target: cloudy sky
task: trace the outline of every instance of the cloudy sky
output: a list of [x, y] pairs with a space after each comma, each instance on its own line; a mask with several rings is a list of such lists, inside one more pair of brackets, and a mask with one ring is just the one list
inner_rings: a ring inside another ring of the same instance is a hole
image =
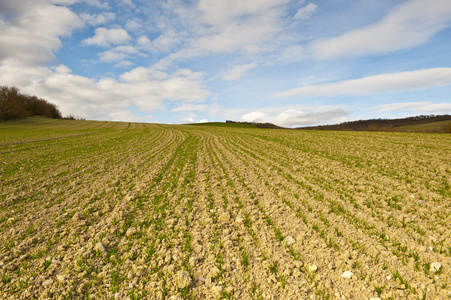
[[287, 127], [338, 123], [343, 121], [371, 118], [393, 118], [424, 114], [451, 114], [451, 0], [445, 0], [142, 0], [0, 0], [0, 85], [16, 86], [24, 93], [36, 95], [57, 104], [65, 116], [71, 114], [85, 119], [170, 123], [235, 120], [240, 121], [272, 122]]

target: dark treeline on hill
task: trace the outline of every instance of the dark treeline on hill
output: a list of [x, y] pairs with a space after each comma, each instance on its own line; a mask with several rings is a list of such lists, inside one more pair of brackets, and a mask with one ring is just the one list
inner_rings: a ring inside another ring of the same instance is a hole
[[[394, 119], [376, 119], [362, 120], [346, 122], [334, 125], [324, 125], [293, 128], [299, 130], [320, 130], [343, 131], [400, 131], [423, 132], [451, 133], [451, 115], [421, 115], [406, 118]], [[245, 124], [251, 124], [258, 128], [273, 129], [289, 129], [270, 123], [242, 122], [226, 120], [226, 123]], [[415, 128], [406, 129], [402, 126], [414, 126]], [[435, 126], [428, 126], [432, 124]]]
[[[324, 130], [347, 131], [397, 131], [397, 127], [406, 126], [428, 124], [436, 122], [447, 121], [451, 121], [451, 115], [421, 115], [412, 117], [397, 119], [377, 119], [361, 120], [341, 123], [336, 125], [325, 125], [306, 127], [295, 128], [297, 129], [310, 130]], [[441, 127], [437, 132], [451, 132], [451, 125], [444, 125], [442, 129]]]
[[0, 86], [0, 120], [5, 120], [16, 119], [33, 116], [41, 116], [51, 118], [62, 118], [62, 114], [56, 105], [48, 102], [48, 101], [35, 96], [31, 96], [20, 93], [17, 87]]
[[226, 120], [226, 123], [244, 124], [249, 124], [253, 125], [258, 128], [269, 129], [286, 129], [286, 128], [278, 126], [274, 124], [270, 123], [266, 123], [248, 122], [240, 122], [236, 121]]

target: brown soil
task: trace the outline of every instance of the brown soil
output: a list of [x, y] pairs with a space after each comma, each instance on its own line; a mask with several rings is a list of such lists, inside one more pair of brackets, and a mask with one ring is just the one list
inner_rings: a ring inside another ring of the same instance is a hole
[[451, 201], [451, 149], [451, 137], [440, 135], [243, 129], [70, 121], [61, 121], [45, 128], [52, 136], [38, 135], [42, 131], [1, 126], [8, 133], [0, 138], [0, 174], [2, 194], [0, 216], [0, 299], [10, 299], [210, 299], [226, 298], [237, 299], [444, 299], [451, 297]]

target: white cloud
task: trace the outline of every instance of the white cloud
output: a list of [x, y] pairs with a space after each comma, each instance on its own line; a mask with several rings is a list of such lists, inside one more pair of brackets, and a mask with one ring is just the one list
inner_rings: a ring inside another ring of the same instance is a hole
[[106, 12], [105, 13], [97, 14], [80, 14], [80, 18], [85, 22], [90, 25], [95, 26], [106, 24], [112, 22], [116, 17], [116, 13]]
[[278, 49], [286, 35], [283, 31], [285, 22], [284, 17], [289, 0], [250, 0], [246, 1], [236, 0], [199, 0], [194, 8], [177, 1], [167, 3], [167, 8], [170, 9], [156, 26], [161, 29], [161, 35], [152, 40], [150, 49], [156, 52], [173, 51], [159, 62], [160, 68], [165, 68], [175, 61], [218, 53], [239, 53], [247, 55], [253, 55], [261, 53], [267, 53]]
[[340, 121], [346, 116], [350, 114], [350, 112], [338, 107], [330, 107], [308, 108], [301, 109], [295, 107], [293, 108], [273, 107], [263, 110], [250, 112], [245, 114], [241, 117], [241, 121], [263, 123], [269, 122], [284, 127], [296, 127], [310, 125], [315, 125]]
[[[50, 0], [49, 2], [50, 4], [67, 5], [72, 5], [80, 1], [78, 0]], [[19, 1], [14, 1], [17, 2]]]
[[100, 61], [105, 62], [114, 62], [123, 60], [127, 58], [128, 58], [129, 55], [126, 53], [116, 51], [110, 50], [112, 51], [106, 51], [99, 54], [100, 58]]
[[204, 20], [206, 20], [209, 24], [221, 26], [229, 22], [234, 19], [244, 16], [248, 16], [260, 14], [265, 14], [272, 9], [277, 9], [277, 7], [288, 2], [285, 0], [250, 0], [246, 1], [238, 0], [200, 0], [198, 3], [198, 9], [202, 12]]
[[69, 74], [73, 71], [70, 68], [64, 65], [59, 65], [55, 67], [54, 66], [55, 73], [60, 74]]
[[353, 95], [367, 95], [379, 93], [394, 92], [423, 89], [451, 85], [451, 68], [432, 68], [413, 71], [377, 75], [356, 79], [341, 81], [333, 83], [314, 85], [307, 85], [287, 90], [273, 94], [273, 96], [277, 98], [311, 96], [309, 97], [322, 96]]
[[135, 64], [130, 61], [126, 60], [123, 60], [118, 63], [114, 65], [114, 68], [128, 68], [134, 65]]
[[173, 49], [179, 44], [180, 44], [182, 38], [181, 34], [171, 30], [168, 30], [156, 38], [150, 43], [149, 48], [151, 50], [158, 52], [165, 52], [169, 51]]
[[208, 106], [204, 104], [200, 104], [184, 103], [184, 104], [175, 108], [170, 111], [175, 112], [193, 111], [206, 111], [208, 108]]
[[316, 4], [312, 3], [309, 4], [299, 9], [295, 15], [294, 18], [297, 19], [305, 20], [310, 18], [317, 9], [318, 7]]
[[34, 33], [40, 35], [56, 37], [65, 36], [70, 36], [73, 30], [82, 26], [82, 23], [76, 14], [67, 8], [66, 7], [49, 5], [38, 5], [32, 9], [28, 9], [22, 12], [18, 19], [12, 21], [12, 26], [17, 25], [18, 27]]
[[241, 78], [246, 75], [248, 71], [258, 66], [257, 65], [256, 63], [251, 63], [249, 64], [238, 65], [229, 70], [223, 77], [224, 80], [231, 81], [237, 80]]
[[133, 47], [131, 46], [118, 46], [114, 48], [115, 51], [131, 54], [135, 54], [139, 52]]
[[[136, 107], [140, 112], [148, 112], [163, 109], [166, 101], [174, 101], [182, 103], [204, 102], [210, 94], [203, 85], [203, 74], [192, 72], [188, 70], [181, 70], [171, 73], [162, 73], [158, 79], [151, 76], [137, 80], [123, 80], [126, 78], [131, 79], [132, 75], [127, 78], [127, 74], [132, 74], [134, 70], [123, 75], [120, 80], [109, 78], [98, 80], [71, 74], [69, 69], [64, 66], [55, 67], [55, 72], [45, 67], [26, 68], [7, 65], [0, 65], [0, 82], [7, 85], [18, 86], [23, 92], [39, 96], [59, 106], [64, 115], [71, 114], [89, 119], [108, 120], [139, 120], [131, 114], [130, 106]], [[126, 115], [130, 116], [126, 119], [120, 119]]]
[[277, 41], [277, 33], [283, 31], [279, 22], [280, 12], [274, 7], [274, 11], [269, 10], [258, 10], [253, 14], [237, 19], [231, 19], [230, 22], [221, 23], [215, 22], [215, 30], [210, 34], [206, 34], [193, 41], [193, 48], [200, 51], [215, 52], [225, 52], [229, 53], [238, 51], [250, 54], [272, 50], [276, 47]]
[[129, 58], [131, 55], [139, 53], [138, 52], [134, 47], [130, 46], [119, 46], [114, 48], [113, 48], [103, 52], [99, 54], [100, 58], [100, 61], [105, 62], [115, 62], [123, 60]]
[[[98, 0], [83, 0], [83, 2], [85, 2], [90, 5], [96, 7], [100, 9], [110, 9], [108, 2], [102, 2]], [[60, 0], [55, 0], [58, 1], [62, 1]]]
[[[91, 6], [93, 6], [99, 9], [104, 9], [106, 10], [111, 9], [110, 4], [109, 6], [108, 2], [102, 2], [98, 0], [44, 0], [47, 2], [51, 4], [64, 5], [72, 5], [81, 2], [83, 2]], [[30, 0], [33, 1], [38, 2], [35, 0]]]
[[241, 120], [247, 122], [258, 122], [260, 123], [265, 122], [269, 122], [269, 114], [258, 111], [254, 111], [246, 114], [241, 117]]
[[451, 114], [451, 103], [444, 103], [422, 102], [398, 102], [396, 103], [391, 103], [387, 104], [379, 105], [375, 107], [378, 112], [387, 112], [402, 111], [413, 112], [417, 114]]
[[316, 59], [332, 59], [345, 56], [375, 54], [379, 54], [409, 48], [423, 44], [432, 36], [438, 32], [450, 26], [451, 16], [451, 4], [449, 0], [410, 0], [399, 5], [380, 21], [371, 26], [346, 33], [338, 37], [316, 41], [312, 45], [312, 50]]
[[125, 23], [125, 28], [130, 31], [137, 31], [141, 29], [142, 27], [140, 20], [136, 19], [130, 19], [132, 20], [127, 20], [126, 25]]
[[124, 29], [120, 28], [121, 27], [109, 29], [102, 27], [95, 29], [95, 34], [93, 37], [82, 40], [82, 44], [87, 45], [94, 45], [99, 46], [108, 47], [112, 45], [119, 45], [128, 43], [131, 39], [131, 37]]
[[138, 67], [134, 69], [121, 75], [120, 79], [123, 81], [133, 83], [143, 83], [150, 80], [163, 80], [167, 78], [168, 78], [168, 74], [164, 72], [156, 70], [152, 68]]
[[195, 123], [194, 118], [190, 117], [186, 118], [184, 118], [179, 121], [178, 124], [191, 124]]
[[149, 48], [151, 47], [151, 43], [150, 39], [146, 36], [142, 36], [138, 38], [137, 43], [140, 47], [145, 48]]
[[304, 51], [304, 47], [300, 45], [293, 45], [282, 48], [278, 56], [275, 60], [266, 63], [269, 65], [276, 63], [288, 63], [297, 62], [303, 60], [305, 57]]
[[0, 62], [4, 64], [31, 65], [35, 66], [55, 60], [54, 54], [61, 46], [60, 37], [65, 37], [70, 36], [73, 30], [81, 27], [83, 23], [78, 16], [65, 7], [25, 1], [20, 5], [9, 1], [1, 4], [0, 8], [4, 8], [8, 18], [0, 22]]
[[133, 0], [120, 0], [121, 5], [128, 6], [132, 8], [136, 8], [136, 5], [131, 1]]

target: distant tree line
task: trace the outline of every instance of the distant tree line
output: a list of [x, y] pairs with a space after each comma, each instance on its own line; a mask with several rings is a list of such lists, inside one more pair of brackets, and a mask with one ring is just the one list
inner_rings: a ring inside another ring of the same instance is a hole
[[267, 129], [286, 129], [288, 128], [281, 127], [271, 123], [267, 123], [249, 122], [243, 122], [228, 120], [226, 120], [226, 123], [244, 124], [249, 124], [253, 125], [258, 128]]
[[[428, 123], [444, 121], [451, 121], [451, 115], [420, 115], [411, 117], [396, 119], [373, 119], [353, 121], [332, 125], [324, 125], [294, 128], [294, 129], [309, 130], [321, 130], [344, 131], [396, 131], [397, 127], [412, 125], [426, 124]], [[270, 123], [244, 122], [226, 120], [226, 123], [251, 124], [258, 128], [275, 129], [289, 129], [282, 127]], [[440, 128], [430, 132], [451, 133], [451, 124], [444, 125]]]
[[17, 87], [0, 86], [0, 120], [4, 120], [17, 119], [32, 116], [42, 116], [44, 117], [62, 119], [62, 114], [56, 105], [51, 103], [46, 100], [33, 96], [27, 95], [20, 93]]
[[[451, 115], [421, 115], [406, 118], [394, 119], [376, 119], [362, 120], [346, 122], [335, 125], [326, 125], [306, 127], [297, 128], [297, 129], [320, 130], [327, 130], [350, 131], [395, 131], [397, 127], [413, 125], [425, 124], [433, 122], [446, 121], [451, 120]], [[451, 125], [440, 128], [440, 132], [451, 132]]]

